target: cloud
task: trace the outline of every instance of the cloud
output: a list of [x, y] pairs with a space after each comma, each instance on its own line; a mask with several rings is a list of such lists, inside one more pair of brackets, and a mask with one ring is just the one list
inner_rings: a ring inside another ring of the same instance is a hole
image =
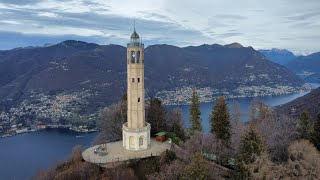
[[59, 15], [55, 13], [49, 12], [40, 12], [39, 11], [38, 16], [43, 16], [52, 18], [56, 18], [60, 16]]
[[[163, 43], [182, 46], [219, 43], [226, 44], [238, 42], [246, 46], [251, 46], [259, 48], [270, 48], [274, 47], [281, 48], [297, 49], [301, 48], [308, 49], [320, 49], [319, 45], [315, 43], [320, 41], [318, 34], [320, 30], [319, 16], [320, 3], [316, 0], [305, 2], [297, 0], [287, 0], [279, 1], [275, 0], [265, 1], [246, 0], [242, 1], [220, 0], [185, 1], [171, 0], [138, 0], [134, 1], [126, 0], [62, 0], [0, 0], [0, 37], [9, 36], [16, 38], [15, 42], [8, 40], [0, 45], [0, 49], [26, 44], [17, 42], [26, 40], [31, 45], [47, 40], [47, 43], [55, 42], [59, 40], [75, 38], [92, 42], [103, 43], [109, 43], [125, 45], [133, 29], [133, 19], [136, 18], [136, 27], [146, 44]], [[307, 37], [314, 37], [313, 40]]]
[[309, 27], [313, 25], [313, 22], [303, 21], [295, 21], [293, 22], [292, 22], [290, 26], [294, 28], [305, 28]]
[[[53, 8], [49, 10], [39, 8], [44, 6], [40, 2], [40, 4], [33, 7], [27, 5], [23, 8], [14, 6], [3, 8], [5, 15], [0, 18], [5, 19], [15, 19], [19, 21], [7, 21], [12, 23], [10, 24], [0, 24], [0, 29], [11, 29], [11, 32], [35, 36], [39, 35], [42, 36], [75, 36], [89, 37], [98, 36], [102, 38], [111, 38], [119, 40], [118, 44], [125, 44], [124, 40], [127, 41], [133, 27], [132, 26], [133, 18], [110, 13], [106, 12], [105, 14], [95, 12], [80, 11], [82, 12], [70, 11], [71, 10], [65, 11], [59, 9]], [[137, 12], [138, 16], [137, 19], [137, 29], [143, 32], [143, 38], [148, 42], [170, 43], [169, 39], [177, 45], [181, 45], [181, 39], [185, 39], [184, 43], [187, 41], [192, 44], [193, 39], [198, 39], [197, 36], [201, 36], [201, 32], [194, 31], [183, 27], [175, 22], [167, 16], [156, 13], [144, 12]], [[48, 6], [57, 7], [54, 3]], [[173, 38], [165, 37], [169, 35]], [[94, 9], [98, 9], [95, 6]]]
[[295, 21], [303, 21], [308, 20], [312, 18], [320, 16], [320, 12], [318, 11], [314, 12], [301, 13], [286, 17], [290, 20]]
[[239, 15], [227, 14], [221, 14], [213, 16], [215, 18], [225, 20], [242, 20], [247, 18], [244, 16]]
[[266, 11], [262, 9], [252, 9], [254, 10], [250, 10], [254, 12], [260, 12], [258, 13], [264, 12]]
[[229, 33], [217, 34], [217, 37], [225, 38], [226, 37], [241, 36], [243, 35], [243, 33], [233, 32], [227, 32]]
[[21, 5], [30, 4], [34, 4], [39, 2], [42, 0], [0, 0], [0, 3], [4, 4], [8, 4]]
[[4, 20], [0, 21], [0, 23], [1, 23], [13, 25], [18, 25], [22, 24], [17, 21], [11, 20]]

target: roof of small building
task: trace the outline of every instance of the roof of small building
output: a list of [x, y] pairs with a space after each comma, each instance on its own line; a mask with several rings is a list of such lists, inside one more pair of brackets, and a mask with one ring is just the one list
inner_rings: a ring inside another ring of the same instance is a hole
[[164, 132], [160, 132], [154, 135], [160, 136], [164, 136], [168, 133]]

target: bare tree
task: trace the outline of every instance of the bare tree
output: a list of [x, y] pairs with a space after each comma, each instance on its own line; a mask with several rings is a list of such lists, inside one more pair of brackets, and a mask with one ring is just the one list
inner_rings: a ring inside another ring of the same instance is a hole
[[271, 108], [265, 104], [262, 100], [258, 100], [257, 102], [258, 108], [258, 121], [266, 121], [270, 119], [272, 115]]
[[205, 145], [204, 139], [203, 136], [205, 136], [201, 133], [197, 132], [192, 136], [191, 135], [190, 139], [186, 140], [186, 141], [182, 146], [183, 150], [188, 153], [188, 157], [191, 158], [192, 155], [197, 152], [201, 152], [203, 149]]
[[285, 172], [284, 178], [293, 179], [320, 179], [320, 156], [319, 152], [309, 141], [305, 140], [300, 140], [293, 143], [289, 146], [289, 158], [288, 162], [285, 167], [286, 167]]
[[249, 109], [250, 113], [250, 117], [249, 121], [252, 122], [254, 122], [255, 121], [257, 117], [258, 105], [258, 99], [256, 98], [254, 98], [251, 102]]
[[74, 147], [73, 148], [72, 150], [71, 161], [76, 162], [82, 161], [82, 152], [81, 147], [82, 146], [78, 145]]
[[183, 125], [182, 118], [181, 110], [178, 108], [176, 108], [174, 109], [168, 113], [168, 118], [167, 127], [168, 125], [170, 127], [170, 131], [176, 134], [180, 139], [185, 140], [185, 130]]
[[172, 180], [176, 180], [181, 179], [182, 175], [183, 177], [185, 167], [186, 165], [187, 164], [182, 161], [178, 160], [176, 160], [169, 164], [167, 164], [162, 168], [161, 172], [153, 174], [153, 175], [148, 176], [148, 179], [153, 180], [168, 180], [168, 179]]
[[236, 125], [240, 124], [241, 113], [239, 105], [239, 103], [235, 101], [233, 101], [233, 110], [231, 114], [231, 116], [232, 124], [238, 126]]
[[281, 171], [280, 170], [282, 166], [280, 165], [278, 166], [271, 161], [267, 153], [264, 153], [259, 156], [256, 156], [254, 162], [248, 165], [247, 166], [249, 173], [250, 176], [249, 179], [281, 179], [282, 175]]
[[100, 116], [100, 120], [98, 123], [99, 127], [101, 130], [101, 132], [98, 137], [96, 141], [96, 145], [98, 143], [104, 143], [110, 141], [118, 140], [121, 139], [122, 135], [122, 127], [123, 123], [125, 123], [127, 118], [126, 111], [126, 105], [123, 100], [119, 102], [111, 105], [112, 106], [107, 107], [101, 112]]
[[285, 163], [279, 164], [273, 163], [270, 159], [267, 153], [264, 153], [256, 157], [254, 162], [249, 164], [246, 166], [249, 172], [249, 179], [297, 179], [295, 180], [304, 179], [320, 179], [320, 154], [317, 150], [309, 141], [305, 140], [294, 141], [288, 148], [289, 156], [289, 160]]
[[297, 120], [294, 119], [283, 115], [274, 115], [266, 121], [260, 121], [255, 124], [256, 127], [261, 134], [264, 140], [267, 147], [268, 152], [269, 152], [272, 159], [272, 160], [276, 161], [280, 163], [286, 161], [288, 157], [288, 151], [287, 149], [289, 145], [299, 137], [299, 135], [297, 131]]
[[192, 159], [190, 163], [186, 166], [185, 165], [183, 176], [182, 174], [182, 179], [193, 179], [204, 180], [209, 178], [209, 162], [203, 158], [203, 157], [200, 152], [199, 154], [198, 152], [193, 155], [192, 154]]
[[111, 169], [109, 169], [105, 170], [103, 174], [101, 179], [105, 179], [120, 180], [124, 180], [122, 179], [129, 180], [138, 180], [138, 176], [137, 178], [134, 171], [132, 168], [128, 167], [125, 165], [120, 165], [115, 168]]
[[236, 156], [239, 152], [239, 148], [241, 137], [245, 131], [246, 127], [245, 126], [241, 121], [240, 119], [241, 115], [239, 105], [236, 101], [233, 101], [233, 108], [231, 126], [232, 137], [231, 140], [232, 144], [233, 156]]
[[37, 176], [33, 179], [42, 180], [50, 180], [71, 179], [77, 179], [81, 180], [92, 179], [99, 179], [99, 178], [101, 174], [99, 166], [83, 161], [82, 159], [80, 146], [75, 146], [72, 151], [72, 154], [70, 158], [63, 162], [59, 164], [54, 168], [49, 170], [46, 172], [42, 172]]

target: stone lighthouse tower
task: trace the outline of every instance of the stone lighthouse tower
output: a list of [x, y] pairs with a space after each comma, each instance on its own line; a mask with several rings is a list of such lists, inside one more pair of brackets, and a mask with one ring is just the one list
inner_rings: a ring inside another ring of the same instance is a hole
[[127, 112], [127, 122], [123, 126], [123, 146], [128, 150], [133, 150], [137, 151], [140, 150], [147, 149], [150, 144], [150, 124], [145, 121], [145, 101], [144, 78], [144, 45], [134, 27], [134, 31], [131, 37], [130, 41], [127, 45], [127, 99], [128, 103]]

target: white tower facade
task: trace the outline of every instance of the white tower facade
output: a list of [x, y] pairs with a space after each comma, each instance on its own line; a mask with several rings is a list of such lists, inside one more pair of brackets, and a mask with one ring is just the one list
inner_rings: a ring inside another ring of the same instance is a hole
[[129, 150], [140, 150], [147, 149], [150, 144], [150, 124], [145, 121], [145, 101], [144, 78], [144, 45], [141, 40], [135, 29], [131, 37], [130, 43], [127, 44], [127, 100], [128, 104], [127, 111], [127, 122], [123, 126], [123, 147]]

